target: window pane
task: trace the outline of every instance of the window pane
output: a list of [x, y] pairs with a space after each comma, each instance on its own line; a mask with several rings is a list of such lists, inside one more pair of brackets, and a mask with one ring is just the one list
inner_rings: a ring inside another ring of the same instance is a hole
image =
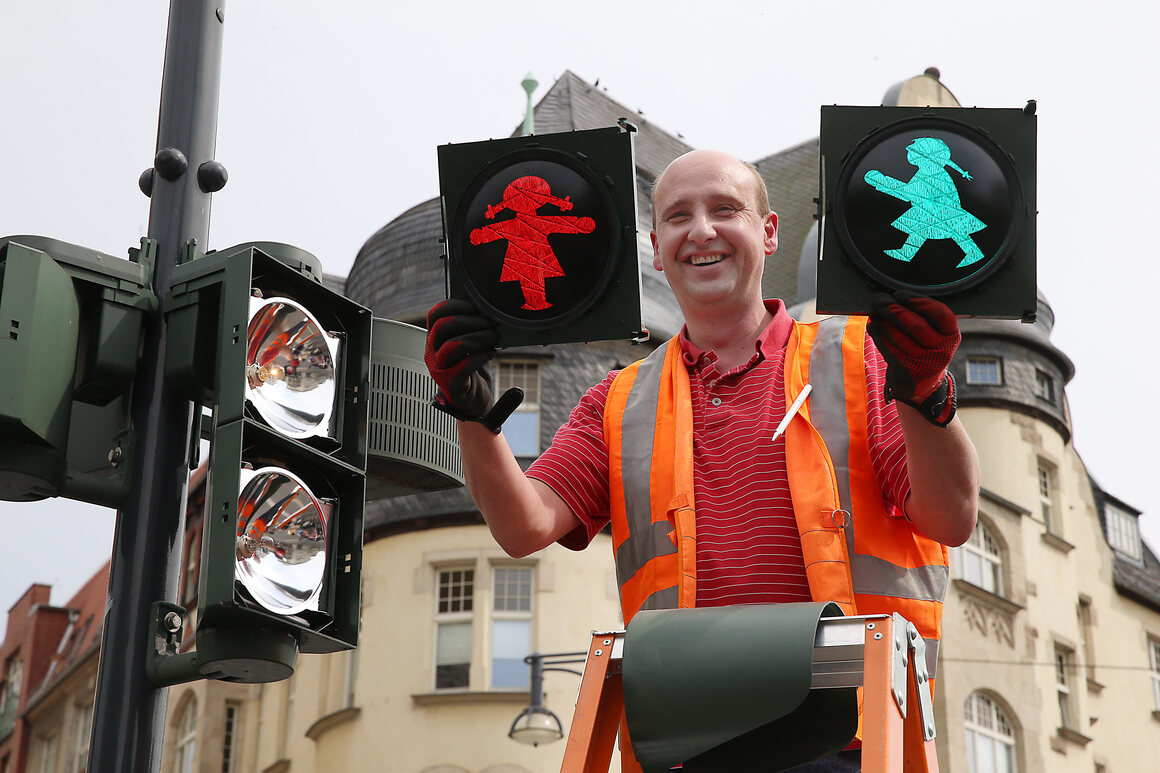
[[196, 743], [197, 702], [195, 698], [190, 698], [183, 709], [177, 724], [179, 736], [177, 740], [174, 770], [178, 773], [192, 773]]
[[1042, 371], [1036, 370], [1036, 378], [1034, 391], [1037, 396], [1050, 401], [1054, 399], [1054, 393], [1053, 380], [1050, 375]]
[[460, 623], [446, 623], [438, 625], [437, 644], [437, 656], [436, 661], [438, 665], [465, 663], [470, 661], [472, 639], [471, 622], [462, 622]]
[[997, 744], [997, 763], [996, 765], [998, 773], [1014, 773], [1014, 763], [1013, 746], [1008, 744]]
[[964, 552], [963, 559], [963, 578], [969, 582], [976, 585], [981, 585], [981, 580], [982, 574], [980, 557], [970, 552]]
[[54, 734], [44, 740], [42, 767], [43, 773], [52, 773], [55, 767], [57, 740], [57, 735]]
[[1004, 713], [991, 699], [979, 693], [974, 693], [966, 699], [964, 706], [964, 718], [967, 762], [967, 770], [971, 773], [1014, 773], [1014, 732]]
[[87, 765], [91, 731], [91, 725], [93, 704], [78, 708], [76, 716], [74, 742], [73, 771], [84, 771]]
[[503, 434], [515, 456], [533, 456], [539, 454], [539, 412], [520, 411], [516, 410], [505, 422], [503, 428]]
[[470, 612], [472, 608], [474, 570], [469, 569], [439, 571], [438, 606], [436, 610], [440, 613]]
[[999, 567], [996, 563], [987, 562], [986, 569], [983, 580], [983, 587], [990, 592], [1000, 594]]
[[980, 735], [976, 737], [978, 747], [976, 757], [977, 769], [977, 773], [996, 773], [995, 758], [995, 740]]
[[235, 750], [237, 746], [236, 741], [239, 707], [234, 704], [226, 704], [224, 735], [222, 749], [222, 773], [233, 773], [235, 766]]
[[1001, 373], [999, 360], [994, 358], [970, 358], [967, 362], [967, 383], [972, 384], [996, 385], [1001, 384]]
[[497, 567], [494, 571], [494, 607], [496, 611], [531, 611], [531, 585], [532, 569], [528, 567]]
[[1141, 553], [1138, 532], [1138, 522], [1130, 515], [1108, 504], [1105, 508], [1109, 545], [1127, 556], [1137, 559], [1141, 557]]
[[529, 687], [530, 667], [522, 660], [530, 653], [531, 625], [530, 620], [494, 620], [492, 631], [492, 687], [525, 688]]
[[436, 689], [468, 687], [472, 641], [472, 625], [469, 621], [458, 623], [442, 623], [438, 625], [437, 632], [436, 671]]

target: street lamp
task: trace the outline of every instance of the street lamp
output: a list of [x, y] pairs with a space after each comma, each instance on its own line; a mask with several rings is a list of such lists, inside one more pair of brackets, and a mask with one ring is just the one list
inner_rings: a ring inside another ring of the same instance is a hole
[[530, 705], [521, 712], [512, 723], [508, 736], [515, 741], [534, 746], [553, 742], [563, 738], [562, 725], [558, 717], [543, 705], [543, 672], [548, 671], [561, 671], [583, 676], [583, 672], [561, 666], [568, 664], [585, 662], [587, 651], [543, 654], [536, 652], [524, 658], [524, 662], [531, 666]]

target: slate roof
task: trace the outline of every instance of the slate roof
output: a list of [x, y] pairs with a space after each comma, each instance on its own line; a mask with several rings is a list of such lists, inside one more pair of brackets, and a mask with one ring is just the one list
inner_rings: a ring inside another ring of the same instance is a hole
[[[814, 214], [818, 208], [813, 201], [819, 194], [818, 162], [820, 149], [819, 140], [815, 138], [756, 161], [755, 165], [766, 183], [772, 208], [778, 215], [778, 251], [767, 259], [762, 285], [764, 296], [782, 298], [788, 307], [813, 297], [813, 293], [800, 298], [798, 278], [803, 246], [814, 223]], [[804, 257], [811, 269], [816, 259], [812, 253]]]
[[672, 160], [694, 148], [672, 134], [658, 127], [638, 112], [623, 105], [607, 95], [606, 90], [588, 83], [570, 71], [565, 71], [534, 108], [535, 134], [573, 131], [616, 126], [619, 118], [626, 118], [639, 130], [635, 144], [636, 164], [651, 182]]
[[1113, 568], [1113, 586], [1122, 594], [1160, 613], [1160, 561], [1146, 543], [1142, 543], [1142, 561], [1138, 564], [1116, 553]]
[[418, 204], [400, 215], [371, 236], [359, 251], [346, 282], [345, 295], [371, 309], [374, 316], [425, 326], [426, 311], [445, 296], [444, 264], [441, 258], [441, 218], [439, 198], [433, 198]]
[[346, 277], [340, 275], [325, 273], [321, 274], [321, 282], [325, 287], [341, 294], [345, 293]]

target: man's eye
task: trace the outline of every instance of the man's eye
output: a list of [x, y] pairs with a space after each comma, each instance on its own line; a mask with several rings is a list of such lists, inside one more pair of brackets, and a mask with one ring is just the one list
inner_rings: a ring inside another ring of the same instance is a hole
[[720, 214], [731, 214], [737, 211], [737, 208], [731, 205], [723, 204], [716, 207], [715, 211]]
[[671, 213], [667, 216], [666, 220], [669, 222], [683, 222], [689, 218], [689, 213], [682, 211]]

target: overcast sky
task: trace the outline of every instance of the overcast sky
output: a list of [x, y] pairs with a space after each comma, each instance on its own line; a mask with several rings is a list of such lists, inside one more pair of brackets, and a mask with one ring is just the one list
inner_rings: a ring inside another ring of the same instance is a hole
[[[365, 239], [408, 208], [437, 194], [436, 146], [506, 136], [522, 121], [526, 98], [519, 84], [529, 70], [541, 81], [535, 100], [567, 69], [605, 89], [610, 96], [696, 147], [719, 148], [752, 161], [816, 136], [821, 104], [873, 105], [894, 84], [938, 66], [944, 83], [964, 106], [1018, 107], [1035, 98], [1039, 115], [1038, 240], [1039, 284], [1057, 313], [1053, 342], [1074, 361], [1078, 373], [1069, 386], [1075, 447], [1101, 486], [1143, 512], [1148, 543], [1160, 550], [1160, 499], [1154, 487], [1160, 421], [1151, 395], [1160, 377], [1150, 325], [1160, 270], [1160, 154], [1156, 150], [1159, 6], [1152, 0], [1011, 0], [916, 4], [908, 0], [802, 2], [621, 2], [531, 3], [234, 1], [227, 3], [217, 159], [229, 170], [229, 184], [214, 197], [210, 248], [263, 239], [292, 243], [318, 255], [328, 273], [346, 274]], [[0, 57], [0, 236], [33, 232], [121, 256], [145, 234], [149, 203], [135, 183], [154, 155], [168, 5], [160, 0], [41, 0], [2, 4]], [[113, 512], [54, 499], [39, 504], [0, 503], [0, 618], [32, 582], [52, 584], [52, 603], [63, 604], [106, 559], [112, 542]]]

